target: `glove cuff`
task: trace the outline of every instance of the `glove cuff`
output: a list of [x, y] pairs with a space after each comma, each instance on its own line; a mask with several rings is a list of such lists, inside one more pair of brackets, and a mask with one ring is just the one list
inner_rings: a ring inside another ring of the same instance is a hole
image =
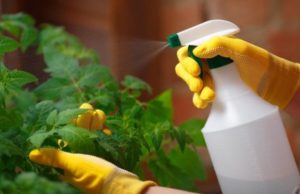
[[106, 184], [107, 186], [103, 188], [101, 194], [121, 194], [119, 193], [126, 194], [141, 194], [149, 187], [157, 185], [155, 182], [151, 181], [143, 181], [139, 180], [136, 176], [133, 176], [129, 174], [121, 174], [123, 175], [118, 175], [113, 177], [113, 179], [111, 179], [109, 184]]
[[300, 83], [300, 64], [291, 62], [287, 60], [275, 56], [271, 56], [271, 63], [268, 69], [262, 78], [257, 90], [258, 94], [266, 100], [273, 104], [278, 105], [282, 109], [286, 107], [299, 89]]

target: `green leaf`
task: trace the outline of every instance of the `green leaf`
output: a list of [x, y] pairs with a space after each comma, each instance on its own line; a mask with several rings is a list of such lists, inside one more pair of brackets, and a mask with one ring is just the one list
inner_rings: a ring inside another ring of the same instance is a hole
[[118, 155], [118, 150], [113, 146], [105, 141], [101, 140], [103, 141], [97, 141], [98, 146], [105, 150], [107, 152], [112, 155], [113, 159], [117, 161], [118, 157], [119, 153]]
[[17, 49], [18, 47], [18, 43], [14, 40], [11, 38], [3, 36], [0, 36], [0, 55], [5, 54], [3, 53], [11, 52]]
[[166, 121], [162, 123], [158, 123], [154, 126], [153, 133], [151, 133], [152, 138], [152, 142], [156, 150], [158, 151], [160, 148], [163, 138], [167, 131], [169, 131], [171, 126], [169, 122], [167, 121]]
[[40, 148], [46, 139], [54, 135], [57, 132], [54, 130], [48, 131], [42, 130], [38, 130], [40, 131], [37, 131], [32, 135], [28, 138], [28, 141], [36, 148]]
[[88, 110], [84, 109], [68, 109], [63, 111], [58, 114], [58, 119], [56, 123], [58, 125], [68, 124], [69, 123], [80, 114], [82, 114], [86, 112]]
[[14, 155], [24, 156], [23, 155], [23, 153], [21, 149], [10, 140], [0, 135], [0, 158], [3, 155], [9, 156], [10, 157]]
[[95, 87], [102, 80], [104, 76], [107, 77], [107, 70], [101, 66], [97, 64], [89, 64], [91, 65], [87, 65], [82, 68], [80, 77], [78, 81], [78, 85], [82, 87], [83, 86]]
[[23, 118], [21, 114], [17, 111], [11, 110], [12, 111], [8, 111], [1, 109], [0, 110], [1, 114], [0, 115], [0, 130], [4, 130], [17, 128], [20, 127], [23, 123]]
[[23, 51], [24, 51], [33, 43], [34, 43], [37, 38], [37, 35], [38, 33], [36, 29], [31, 27], [27, 27], [23, 29], [20, 42], [22, 52]]
[[65, 56], [73, 58], [81, 61], [82, 62], [87, 62], [84, 64], [91, 63], [97, 63], [99, 62], [99, 58], [96, 52], [90, 49], [85, 48], [76, 37], [68, 33], [62, 28], [49, 25], [47, 25], [41, 30], [40, 35], [40, 42], [39, 49], [38, 47], [39, 52], [44, 52], [47, 47], [55, 47], [59, 52]]
[[33, 75], [27, 72], [18, 70], [14, 70], [9, 72], [9, 85], [18, 87], [22, 87], [22, 86], [32, 82], [37, 81], [37, 78]]
[[17, 70], [10, 70], [6, 68], [4, 64], [0, 64], [0, 86], [2, 90], [5, 89], [18, 89], [22, 87], [24, 85], [32, 82], [37, 80], [37, 78], [33, 75], [29, 73], [23, 71]]
[[53, 100], [57, 99], [61, 96], [67, 96], [74, 93], [76, 90], [76, 89], [68, 79], [60, 78], [50, 78], [45, 82], [37, 87], [34, 92], [39, 96], [44, 98], [45, 99], [49, 99]]
[[16, 103], [16, 108], [21, 111], [23, 112], [27, 111], [29, 107], [34, 105], [36, 102], [36, 96], [31, 92], [27, 90], [20, 90], [16, 93], [18, 94], [14, 96], [14, 99]]
[[122, 82], [122, 85], [127, 88], [129, 89], [136, 90], [145, 90], [149, 93], [151, 93], [151, 87], [145, 82], [138, 78], [133, 76], [127, 75]]
[[183, 152], [178, 149], [173, 149], [168, 155], [168, 157], [173, 165], [179, 168], [180, 168], [181, 171], [190, 176], [190, 178], [194, 179], [199, 179], [203, 180], [206, 178], [205, 173], [205, 168], [203, 162], [200, 158], [198, 153], [196, 151], [192, 151], [190, 148], [186, 148]]
[[13, 21], [3, 21], [1, 22], [0, 23], [0, 29], [4, 31], [6, 31], [10, 33], [15, 36], [19, 36], [21, 34], [21, 30], [19, 26], [20, 25], [15, 24], [17, 23]]
[[95, 102], [97, 106], [98, 107], [102, 109], [103, 111], [107, 113], [111, 112], [115, 109], [117, 101], [117, 92], [116, 92], [112, 90], [102, 89], [100, 89], [91, 97], [91, 101]]
[[95, 145], [93, 141], [97, 136], [86, 129], [81, 128], [70, 125], [68, 125], [64, 127], [56, 130], [59, 136], [61, 136], [63, 140], [67, 141], [70, 148], [71, 148], [72, 152], [76, 152], [81, 153], [91, 154], [95, 153]]
[[36, 174], [33, 172], [22, 172], [22, 173], [18, 175], [13, 179], [15, 180], [10, 180], [0, 175], [0, 193], [3, 194], [15, 194], [19, 193], [26, 194], [42, 194], [40, 193], [47, 194], [80, 194], [81, 192], [77, 189], [74, 188], [66, 183], [59, 181], [55, 181], [46, 179], [46, 178]]
[[17, 21], [27, 25], [32, 25], [36, 22], [34, 20], [30, 15], [22, 13], [19, 13], [15, 14], [8, 14], [2, 15], [2, 20], [7, 21]]
[[[45, 48], [46, 49], [50, 47], [54, 48], [59, 46], [65, 45], [63, 46], [69, 45], [73, 47], [78, 47], [81, 45], [80, 44], [77, 38], [74, 36], [66, 32], [63, 27], [59, 27], [50, 25], [45, 25], [41, 31], [40, 30], [39, 42], [39, 46], [38, 51], [41, 52], [46, 52]], [[58, 51], [63, 54], [63, 52], [62, 50]]]
[[58, 78], [64, 78], [74, 82], [80, 71], [79, 64], [77, 60], [71, 57], [66, 56], [59, 52], [54, 48], [50, 47], [47, 47], [44, 51], [44, 59], [48, 67], [46, 70], [47, 72], [51, 73], [52, 76]]
[[174, 136], [177, 141], [182, 151], [184, 150], [187, 142], [187, 136], [185, 132], [182, 128], [178, 127], [174, 127], [173, 129], [172, 127], [171, 134], [172, 135]]
[[124, 168], [129, 171], [133, 171], [133, 170], [138, 163], [142, 154], [141, 146], [140, 142], [138, 138], [131, 138], [129, 142], [127, 144], [128, 147], [125, 152], [126, 157], [125, 158], [125, 163], [123, 163], [121, 167]]
[[25, 122], [28, 129], [28, 130], [33, 131], [45, 126], [46, 121], [50, 112], [54, 110], [54, 103], [51, 101], [46, 100], [40, 102], [34, 106], [29, 108], [27, 112], [26, 113]]
[[78, 103], [79, 104], [77, 99], [76, 96], [69, 96], [65, 97], [56, 103], [56, 107], [60, 110], [70, 109], [76, 107], [78, 107]]
[[108, 128], [113, 129], [119, 129], [123, 127], [123, 121], [122, 117], [115, 115], [111, 115], [113, 116], [107, 116], [106, 122], [105, 123]]
[[46, 123], [51, 126], [54, 126], [56, 123], [58, 119], [58, 111], [57, 110], [53, 110], [52, 113], [51, 111], [47, 118]]
[[193, 141], [195, 145], [202, 146], [206, 146], [206, 144], [201, 130], [204, 126], [205, 125], [205, 121], [200, 119], [192, 119], [187, 121], [186, 121], [179, 126], [179, 129], [184, 131]]
[[178, 166], [173, 165], [170, 159], [161, 151], [157, 152], [158, 155], [158, 158], [155, 158], [155, 160], [149, 160], [148, 165], [151, 171], [161, 186], [171, 187], [186, 190], [193, 191], [197, 191], [192, 178], [190, 178], [189, 174], [184, 173], [181, 168], [176, 167]]
[[28, 15], [21, 13], [18, 14], [4, 15], [3, 14], [2, 19], [3, 20], [0, 24], [0, 27], [13, 35], [19, 37], [20, 35], [20, 46], [22, 51], [24, 51], [33, 43], [34, 43], [37, 38], [38, 33], [34, 26], [34, 20]]
[[146, 111], [144, 112], [143, 119], [144, 122], [151, 122], [155, 123], [159, 122], [170, 121], [170, 123], [173, 119], [172, 96], [172, 94], [170, 90], [167, 90], [157, 97], [148, 103]]

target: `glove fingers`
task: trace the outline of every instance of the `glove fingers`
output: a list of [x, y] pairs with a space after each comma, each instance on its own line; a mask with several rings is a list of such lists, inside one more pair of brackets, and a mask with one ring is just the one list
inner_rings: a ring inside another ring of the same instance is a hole
[[180, 63], [185, 70], [193, 76], [196, 77], [200, 75], [201, 70], [199, 64], [193, 59], [189, 57], [187, 57], [181, 61], [180, 62]]
[[200, 94], [200, 99], [206, 102], [212, 102], [215, 98], [215, 94], [214, 90], [210, 87], [206, 86], [207, 87], [204, 87]]
[[214, 85], [213, 80], [210, 73], [206, 63], [204, 63], [203, 70], [204, 71], [203, 74], [204, 74], [203, 81], [204, 85], [202, 90], [200, 92], [196, 93], [194, 93], [193, 100], [193, 104], [198, 108], [199, 108], [203, 109], [207, 107], [207, 105], [215, 99]]
[[177, 53], [177, 57], [180, 63], [183, 59], [184, 60], [187, 56], [188, 58], [188, 47], [187, 46], [183, 46], [185, 47], [180, 47], [182, 48], [178, 49]]
[[30, 160], [31, 160], [37, 163], [45, 165], [68, 170], [69, 164], [68, 166], [68, 161], [70, 160], [74, 160], [74, 157], [73, 159], [72, 154], [61, 151], [56, 149], [50, 148], [43, 148], [39, 149], [36, 149], [30, 152], [29, 156]]
[[244, 50], [247, 49], [250, 44], [240, 39], [235, 38], [231, 37], [221, 36], [219, 37], [214, 37], [210, 39], [193, 50], [194, 55], [195, 55], [200, 58], [212, 58], [218, 55], [225, 57], [228, 57], [234, 60], [236, 56], [240, 53], [244, 53]]
[[207, 65], [205, 64], [203, 68], [204, 69], [203, 72], [204, 70], [203, 75], [204, 75], [203, 78], [204, 87], [207, 87], [205, 86], [209, 87], [214, 90], [214, 84], [213, 79], [211, 75], [210, 71]]
[[90, 130], [94, 131], [98, 129], [102, 129], [103, 125], [104, 122], [106, 118], [105, 113], [101, 110], [98, 109], [96, 110], [92, 113], [92, 119], [90, 127]]
[[189, 89], [193, 92], [198, 92], [202, 90], [203, 84], [202, 80], [198, 77], [194, 77], [185, 70], [183, 66], [179, 63], [175, 68], [175, 71], [178, 76], [184, 80], [189, 87]]
[[82, 128], [89, 129], [90, 129], [91, 122], [93, 117], [93, 112], [90, 110], [88, 111], [81, 115], [80, 114], [76, 120], [76, 125]]
[[199, 93], [194, 93], [193, 98], [193, 103], [197, 108], [202, 109], [206, 108], [208, 104], [208, 102], [206, 102], [200, 98], [200, 97]]
[[[194, 55], [200, 58], [212, 58], [218, 55], [220, 55], [224, 57], [230, 57], [232, 49], [230, 47], [230, 43], [228, 46], [226, 43], [227, 39], [224, 39], [228, 37], [214, 37], [197, 47], [193, 50]], [[229, 45], [229, 49], [228, 47]]]

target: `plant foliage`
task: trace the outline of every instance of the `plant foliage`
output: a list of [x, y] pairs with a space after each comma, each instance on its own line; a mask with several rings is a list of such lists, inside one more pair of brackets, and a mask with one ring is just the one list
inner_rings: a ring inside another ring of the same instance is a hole
[[[203, 120], [190, 120], [176, 127], [173, 123], [172, 92], [168, 90], [149, 101], [140, 100], [141, 92], [151, 92], [151, 87], [145, 82], [133, 76], [126, 76], [123, 81], [119, 82], [113, 77], [109, 69], [100, 63], [98, 55], [92, 50], [85, 48], [76, 37], [66, 32], [63, 28], [50, 25], [45, 25], [38, 29], [34, 25], [34, 20], [28, 15], [19, 13], [11, 15], [3, 15], [0, 24], [0, 54], [1, 58], [0, 71], [0, 187], [0, 193], [24, 193], [28, 194], [43, 193], [57, 193], [62, 194], [75, 193], [74, 188], [64, 183], [57, 182], [58, 171], [32, 163], [27, 157], [31, 149], [49, 146], [72, 152], [90, 154], [103, 158], [123, 168], [138, 174], [143, 178], [145, 175], [142, 166], [147, 166], [159, 184], [193, 191], [197, 190], [194, 184], [195, 180], [205, 178], [203, 166], [195, 146], [205, 146], [200, 129], [203, 125]], [[51, 76], [41, 84], [34, 75], [21, 70], [9, 69], [4, 63], [4, 54], [19, 50], [24, 53], [28, 47], [37, 48], [37, 53], [42, 56], [46, 65], [45, 71]], [[105, 125], [112, 131], [112, 135], [106, 135], [101, 131], [91, 132], [85, 129], [72, 125], [72, 120], [85, 111], [77, 108], [84, 102], [89, 102], [106, 113], [107, 117]], [[29, 90], [26, 85], [30, 83], [34, 84], [36, 88]], [[63, 146], [59, 144], [59, 139], [68, 143]]]

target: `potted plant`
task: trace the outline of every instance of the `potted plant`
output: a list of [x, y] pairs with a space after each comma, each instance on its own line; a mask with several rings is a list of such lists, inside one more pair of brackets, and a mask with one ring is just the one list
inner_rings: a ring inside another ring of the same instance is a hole
[[[203, 165], [195, 147], [205, 145], [200, 129], [204, 125], [204, 120], [192, 119], [176, 127], [173, 123], [172, 92], [168, 90], [148, 101], [142, 101], [139, 96], [144, 92], [151, 93], [151, 87], [146, 83], [138, 78], [128, 75], [120, 83], [112, 76], [110, 70], [99, 62], [99, 57], [94, 51], [84, 47], [76, 37], [68, 33], [61, 27], [46, 24], [36, 29], [34, 19], [26, 14], [18, 13], [10, 15], [3, 15], [0, 22], [0, 53], [1, 57], [0, 72], [0, 194], [13, 193], [59, 193], [63, 194], [80, 192], [69, 185], [58, 180], [60, 170], [39, 165], [32, 162], [28, 159], [28, 154], [33, 148], [48, 147], [53, 147], [71, 152], [90, 154], [103, 158], [123, 168], [139, 175], [141, 179], [150, 176], [161, 185], [193, 191], [197, 191], [195, 180], [205, 178]], [[41, 84], [36, 76], [24, 71], [9, 68], [4, 62], [5, 54], [14, 52], [18, 49], [23, 53], [30, 47], [35, 49], [37, 54], [41, 55], [46, 65], [45, 72], [49, 73], [49, 78]], [[101, 121], [101, 127], [94, 129], [80, 125], [78, 118], [95, 111], [105, 112], [105, 117]], [[27, 88], [30, 83], [31, 89]]]

